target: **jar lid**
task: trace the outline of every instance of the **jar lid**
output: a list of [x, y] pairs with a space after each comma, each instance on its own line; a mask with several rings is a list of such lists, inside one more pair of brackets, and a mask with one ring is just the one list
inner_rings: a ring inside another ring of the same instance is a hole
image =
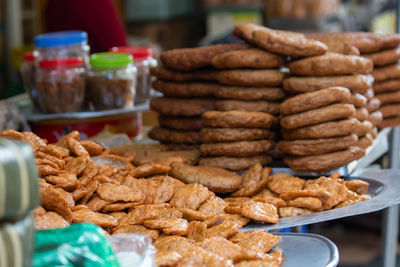
[[29, 62], [30, 62], [34, 61], [37, 55], [37, 52], [35, 51], [28, 51], [30, 52], [26, 52], [24, 55], [24, 61]]
[[39, 67], [44, 68], [48, 68], [67, 67], [82, 67], [84, 62], [82, 58], [67, 58], [65, 59], [57, 59], [47, 60], [43, 60], [39, 62]]
[[148, 47], [134, 46], [120, 46], [118, 47], [114, 47], [109, 50], [112, 52], [126, 53], [132, 55], [134, 59], [143, 59], [154, 56], [153, 55], [153, 51], [152, 49]]
[[103, 52], [99, 53], [91, 54], [90, 59], [90, 63], [93, 67], [108, 68], [113, 68], [124, 67], [133, 62], [133, 59], [131, 55], [123, 53], [118, 53]]
[[46, 33], [38, 35], [34, 38], [34, 43], [36, 47], [52, 47], [65, 45], [69, 45], [78, 44], [86, 41], [87, 43], [88, 38], [87, 33], [84, 31], [60, 31], [58, 32], [54, 32]]

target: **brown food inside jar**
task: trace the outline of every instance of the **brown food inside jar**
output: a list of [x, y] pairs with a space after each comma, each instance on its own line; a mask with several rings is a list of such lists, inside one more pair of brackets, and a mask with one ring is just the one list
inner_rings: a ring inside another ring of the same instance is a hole
[[133, 80], [129, 79], [125, 79], [113, 80], [102, 77], [89, 77], [88, 80], [87, 89], [88, 97], [91, 102], [96, 110], [102, 110], [123, 108], [132, 105], [133, 101]]
[[148, 66], [141, 65], [137, 65], [137, 81], [136, 88], [135, 103], [140, 103], [144, 102], [150, 98], [150, 87], [152, 78], [150, 74]]
[[43, 112], [50, 113], [77, 112], [81, 110], [84, 101], [85, 89], [85, 81], [83, 77], [78, 76], [71, 81], [38, 81], [36, 85], [39, 98], [40, 106]]

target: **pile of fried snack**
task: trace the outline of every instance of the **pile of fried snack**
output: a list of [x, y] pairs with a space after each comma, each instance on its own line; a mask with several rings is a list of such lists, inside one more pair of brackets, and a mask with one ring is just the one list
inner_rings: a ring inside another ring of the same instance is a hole
[[[396, 63], [400, 55], [396, 47], [400, 45], [400, 35], [393, 34], [351, 33], [309, 34], [275, 30], [249, 23], [235, 25], [233, 34], [245, 43], [216, 45], [194, 48], [174, 49], [161, 54], [162, 65], [151, 70], [152, 74], [158, 79], [154, 84], [154, 89], [162, 93], [164, 97], [152, 99], [151, 108], [159, 113], [159, 127], [152, 128], [148, 136], [174, 148], [200, 148], [202, 156], [198, 165], [226, 168], [234, 171], [247, 169], [255, 163], [268, 164], [273, 160], [281, 160], [292, 169], [297, 171], [320, 172], [338, 168], [364, 156], [366, 148], [371, 146], [379, 128], [392, 127], [400, 124], [398, 114], [400, 69]], [[380, 92], [375, 97], [373, 87]], [[380, 110], [381, 103], [386, 105]]]
[[279, 217], [284, 217], [311, 213], [346, 206], [368, 199], [368, 183], [358, 180], [344, 181], [335, 174], [330, 177], [323, 177], [313, 180], [306, 180], [283, 173], [271, 175], [272, 169], [255, 164], [241, 175], [219, 168], [188, 165], [197, 163], [199, 155], [197, 151], [165, 151], [164, 145], [133, 145], [126, 151], [122, 151], [104, 150], [102, 146], [89, 140], [81, 140], [78, 132], [74, 131], [65, 136], [56, 144], [49, 144], [31, 132], [18, 132], [11, 130], [0, 132], [0, 136], [19, 140], [30, 144], [33, 148], [40, 176], [39, 183], [42, 205], [33, 211], [36, 229], [67, 227], [70, 223], [89, 222], [101, 226], [107, 234], [126, 233], [141, 233], [152, 239], [157, 250], [157, 262], [159, 266], [199, 266], [203, 264], [218, 266], [233, 266], [233, 262], [239, 266], [281, 266], [283, 262], [282, 253], [277, 250], [267, 254], [276, 246], [280, 239], [264, 230], [237, 232], [252, 220], [263, 223], [277, 223]]

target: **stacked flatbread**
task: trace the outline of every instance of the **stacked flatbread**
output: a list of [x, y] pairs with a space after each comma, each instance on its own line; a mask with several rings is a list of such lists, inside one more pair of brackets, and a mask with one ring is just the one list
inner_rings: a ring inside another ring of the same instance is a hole
[[[369, 120], [381, 129], [388, 127], [395, 127], [400, 125], [400, 66], [398, 63], [400, 56], [400, 36], [395, 34], [383, 34], [363, 33], [351, 33], [353, 45], [357, 47], [364, 57], [371, 59], [374, 64], [374, 70], [371, 75], [375, 78], [373, 89], [369, 94], [370, 98], [367, 107], [371, 111]], [[374, 92], [375, 97], [372, 96]]]
[[361, 94], [365, 94], [372, 85], [373, 78], [367, 74], [371, 72], [373, 67], [371, 60], [357, 56], [357, 49], [350, 45], [343, 45], [335, 38], [328, 36], [314, 35], [312, 40], [320, 40], [327, 45], [327, 52], [297, 60], [293, 57], [288, 66], [292, 76], [284, 81], [284, 88], [287, 93], [294, 95], [285, 100], [280, 106], [281, 118], [280, 123], [283, 140], [277, 144], [278, 150], [285, 154], [284, 161], [291, 169], [298, 171], [319, 172], [334, 169], [360, 158], [365, 154], [364, 148], [372, 143], [372, 138], [368, 134], [372, 129], [372, 124], [367, 120], [369, 115], [365, 106], [367, 101]]
[[216, 86], [217, 76], [218, 72], [211, 68], [211, 60], [214, 56], [231, 51], [243, 50], [250, 47], [245, 44], [228, 44], [224, 45], [216, 45], [197, 48], [181, 49], [177, 49], [164, 52], [160, 57], [164, 67], [159, 67], [151, 69], [152, 75], [158, 78], [153, 84], [153, 88], [163, 94], [163, 97], [152, 99], [150, 105], [151, 109], [159, 113], [158, 121], [160, 126], [153, 128], [149, 133], [149, 137], [169, 145], [170, 149], [176, 150], [198, 148], [202, 141], [200, 133], [202, 126], [201, 116], [204, 112], [215, 109], [215, 102], [213, 98], [213, 93]]

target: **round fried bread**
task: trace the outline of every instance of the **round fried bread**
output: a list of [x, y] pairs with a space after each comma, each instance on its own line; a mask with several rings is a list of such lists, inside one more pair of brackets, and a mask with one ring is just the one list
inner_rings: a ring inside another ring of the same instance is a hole
[[162, 66], [158, 66], [156, 67], [151, 67], [150, 69], [150, 73], [157, 78], [169, 81], [183, 82], [194, 81], [208, 81], [210, 82], [217, 81], [217, 77], [218, 71], [213, 69], [200, 70], [188, 72], [184, 72], [168, 69]]
[[313, 76], [338, 75], [363, 74], [367, 74], [373, 71], [373, 64], [371, 60], [362, 57], [350, 55], [344, 55], [336, 53], [329, 52], [325, 54], [318, 56], [301, 59], [288, 64], [291, 73], [296, 75]]
[[381, 82], [388, 80], [396, 79], [400, 79], [400, 65], [396, 63], [395, 64], [389, 65], [387, 66], [374, 68], [374, 71], [371, 73], [374, 78], [376, 83]]
[[368, 101], [366, 97], [358, 93], [354, 94], [352, 94], [351, 103], [357, 108], [363, 107], [367, 105]]
[[311, 34], [306, 34], [306, 37], [309, 38], [317, 40], [321, 42], [322, 42], [328, 46], [328, 51], [330, 52], [334, 52], [346, 55], [355, 55], [359, 56], [360, 54], [359, 50], [355, 47], [356, 46], [351, 45], [351, 36], [346, 33], [313, 33]]
[[256, 70], [242, 69], [237, 70], [223, 70], [218, 73], [217, 78], [218, 82], [222, 84], [240, 86], [250, 86], [254, 87], [259, 86], [277, 86], [281, 84], [285, 77], [285, 74], [279, 70], [271, 69]]
[[246, 87], [224, 86], [216, 86], [214, 93], [215, 97], [219, 98], [232, 99], [249, 101], [254, 100], [262, 100], [275, 101], [283, 99], [286, 95], [284, 91], [280, 88], [268, 87]]
[[357, 135], [351, 134], [346, 136], [340, 137], [326, 138], [314, 139], [298, 140], [288, 141], [284, 140], [277, 143], [277, 148], [283, 153], [290, 155], [300, 156], [315, 155], [323, 154], [331, 152], [343, 150], [357, 143], [358, 139]]
[[391, 104], [393, 105], [388, 105], [382, 106], [379, 110], [381, 111], [384, 118], [399, 116], [400, 114], [400, 104]]
[[369, 101], [368, 102], [366, 106], [365, 106], [367, 109], [369, 113], [373, 112], [378, 110], [381, 105], [381, 104], [380, 100], [374, 97], [375, 98], [373, 98]]
[[394, 80], [389, 80], [375, 83], [373, 87], [375, 94], [387, 92], [398, 91], [400, 90], [400, 79], [396, 79]]
[[272, 159], [269, 155], [259, 155], [258, 156], [248, 157], [211, 157], [201, 158], [199, 162], [199, 166], [204, 166], [217, 167], [226, 169], [234, 171], [238, 171], [247, 169], [253, 165], [257, 163], [264, 165], [271, 163]]
[[325, 154], [308, 156], [304, 156], [296, 157], [298, 156], [286, 157], [284, 158], [284, 162], [293, 170], [297, 171], [314, 172], [319, 172], [332, 170], [338, 168], [362, 157], [365, 155], [365, 150], [356, 146], [352, 146], [347, 149], [340, 151]]
[[375, 53], [367, 54], [363, 54], [363, 57], [370, 58], [373, 62], [374, 66], [383, 66], [392, 64], [397, 62], [398, 59], [400, 59], [400, 48], [393, 48], [395, 49], [391, 49], [380, 51]]
[[[375, 126], [379, 124], [383, 119], [384, 118], [382, 113], [379, 109], [378, 111], [375, 111], [369, 114], [368, 121], [369, 121]], [[399, 114], [398, 112], [397, 114]]]
[[285, 116], [281, 118], [280, 123], [281, 127], [287, 129], [294, 129], [306, 126], [311, 125], [347, 118], [354, 116], [355, 112], [355, 107], [351, 104], [334, 104], [327, 106], [295, 114]]
[[203, 122], [203, 126], [207, 127], [234, 128], [271, 128], [277, 123], [277, 119], [273, 116], [267, 113], [257, 112], [228, 111], [223, 112], [219, 111], [209, 111], [202, 115]]
[[215, 103], [216, 110], [221, 111], [230, 111], [234, 110], [241, 111], [258, 112], [262, 112], [269, 113], [275, 115], [279, 114], [279, 110], [280, 104], [279, 102], [270, 102], [261, 100], [255, 101], [251, 101], [229, 100], [217, 100]]
[[191, 83], [171, 82], [161, 80], [157, 80], [152, 83], [154, 90], [161, 92], [164, 96], [171, 97], [206, 97], [213, 96], [213, 92], [217, 84], [211, 83], [189, 82]]
[[381, 123], [378, 124], [379, 129], [388, 128], [388, 127], [392, 127], [392, 128], [400, 126], [400, 116], [398, 116], [394, 117], [384, 118]]
[[161, 60], [164, 66], [173, 69], [186, 71], [193, 70], [209, 66], [212, 66], [211, 62], [213, 57], [219, 54], [231, 51], [246, 49], [250, 49], [250, 46], [246, 44], [233, 43], [231, 44], [227, 44], [213, 45], [201, 47], [191, 48], [175, 49], [163, 52], [160, 57]]
[[360, 121], [363, 121], [368, 119], [369, 117], [369, 113], [367, 109], [365, 108], [357, 108], [355, 113], [354, 116], [354, 117]]
[[153, 98], [150, 102], [150, 107], [151, 109], [164, 115], [175, 116], [188, 116], [188, 117], [201, 115], [205, 112], [216, 109], [215, 108], [213, 99], [191, 99], [169, 98]]
[[373, 99], [375, 95], [374, 90], [373, 88], [369, 88], [369, 90], [368, 88], [364, 94], [363, 94], [367, 99], [369, 101]]
[[400, 103], [400, 90], [395, 92], [382, 93], [375, 95], [375, 99], [376, 98], [381, 101], [381, 105], [385, 105], [393, 103]]
[[158, 127], [154, 127], [149, 131], [148, 136], [152, 139], [157, 140], [164, 143], [177, 143], [194, 144], [201, 143], [201, 136], [199, 131], [183, 131], [171, 130], [166, 128]]
[[353, 32], [349, 33], [342, 33], [347, 34], [351, 36], [351, 43], [358, 48], [361, 53], [371, 53], [386, 49], [394, 48], [400, 45], [400, 36], [397, 34], [382, 34], [366, 32]]
[[170, 129], [179, 130], [200, 130], [202, 127], [202, 120], [200, 116], [198, 117], [176, 117], [159, 115], [158, 118], [159, 125]]
[[228, 171], [220, 168], [203, 166], [193, 166], [177, 162], [171, 163], [171, 168], [170, 175], [186, 183], [198, 183], [205, 186], [210, 190], [216, 193], [225, 193], [234, 191], [240, 188], [242, 180], [240, 176], [233, 172]]
[[239, 141], [246, 141], [268, 139], [275, 139], [276, 133], [271, 131], [267, 129], [255, 128], [202, 128], [201, 133], [202, 139], [204, 143], [228, 142]]
[[362, 123], [354, 118], [342, 120], [318, 124], [316, 125], [308, 126], [292, 130], [281, 129], [282, 137], [287, 140], [308, 139], [328, 138], [332, 137], [345, 136], [354, 133], [359, 136], [363, 136], [367, 133], [372, 129], [372, 124], [368, 122], [364, 122]]
[[350, 91], [346, 88], [342, 87], [330, 87], [324, 89], [312, 92], [301, 94], [290, 98], [284, 101], [280, 106], [280, 113], [284, 115], [292, 114], [306, 111], [325, 106], [335, 103], [350, 103], [352, 98]]
[[282, 66], [284, 63], [284, 57], [274, 54], [255, 48], [242, 50], [232, 51], [220, 54], [212, 58], [212, 64], [215, 68], [224, 69], [252, 68], [258, 68], [262, 69], [269, 68], [276, 68]]
[[213, 143], [203, 144], [200, 146], [200, 150], [203, 156], [225, 156], [242, 157], [246, 157], [258, 155], [262, 154], [272, 149], [275, 143], [271, 140], [258, 140], [256, 141], [243, 141], [220, 143]]
[[372, 145], [373, 143], [373, 139], [372, 135], [368, 133], [369, 134], [367, 134], [359, 139], [357, 143], [354, 145], [363, 149], [365, 149]]
[[284, 80], [283, 87], [287, 92], [292, 93], [299, 93], [310, 92], [333, 86], [339, 86], [347, 88], [354, 93], [365, 93], [368, 89], [372, 87], [374, 80], [371, 75], [362, 75], [333, 76], [309, 77], [290, 77]]

